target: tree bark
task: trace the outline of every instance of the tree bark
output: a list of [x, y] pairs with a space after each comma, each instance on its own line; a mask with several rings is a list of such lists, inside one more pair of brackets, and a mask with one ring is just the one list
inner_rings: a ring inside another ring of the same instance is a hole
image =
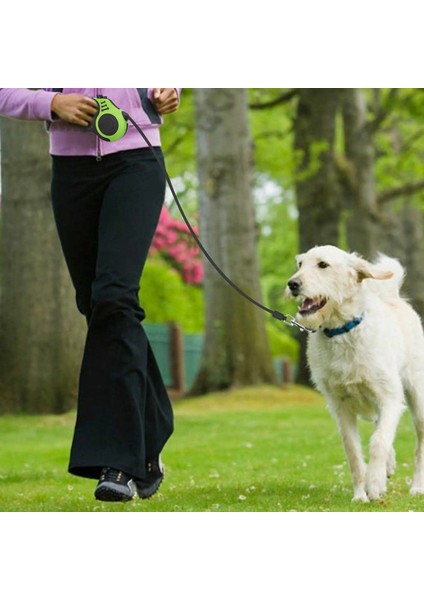
[[347, 211], [346, 232], [349, 248], [360, 253], [370, 260], [374, 258], [381, 242], [382, 215], [378, 207], [376, 190], [375, 169], [375, 149], [373, 135], [373, 128], [368, 120], [366, 100], [364, 90], [354, 88], [344, 90], [342, 98], [345, 148], [345, 153], [349, 171], [348, 184], [345, 195]]
[[334, 151], [336, 116], [340, 95], [340, 89], [301, 89], [294, 126], [295, 130], [294, 148], [300, 157], [300, 162], [296, 179], [296, 194], [299, 211], [299, 244], [302, 252], [316, 245], [331, 244], [338, 245], [341, 209], [340, 197]]
[[50, 204], [50, 160], [48, 152], [48, 138], [41, 123], [1, 119], [2, 163], [2, 217], [1, 254], [2, 260], [0, 316], [1, 329], [0, 344], [0, 412], [59, 413], [75, 406], [78, 369], [81, 355], [85, 325], [75, 308], [74, 295], [59, 244]]
[[[200, 195], [200, 219], [201, 237], [206, 248], [224, 272], [244, 291], [257, 300], [261, 300], [256, 242], [257, 238], [251, 180], [252, 150], [248, 124], [247, 97], [245, 89], [196, 89], [195, 100], [197, 123], [197, 155]], [[200, 371], [193, 387], [193, 393], [204, 393], [214, 390], [232, 387], [274, 382], [274, 374], [265, 330], [264, 313], [241, 296], [220, 277], [206, 260], [204, 282], [206, 325], [204, 351]]]
[[[341, 204], [334, 150], [336, 123], [336, 117], [341, 91], [337, 89], [300, 89], [295, 125], [294, 147], [300, 159], [296, 180], [296, 195], [299, 212], [299, 248], [302, 253], [315, 245], [338, 244], [341, 212]], [[299, 334], [300, 352], [297, 383], [310, 385], [310, 377], [306, 362], [306, 334]]]
[[421, 208], [406, 199], [399, 210], [390, 212], [390, 220], [387, 224], [386, 230], [379, 249], [382, 252], [399, 259], [406, 272], [405, 280], [402, 292], [411, 302], [417, 312], [424, 320], [424, 281], [423, 277], [424, 249], [424, 216]]

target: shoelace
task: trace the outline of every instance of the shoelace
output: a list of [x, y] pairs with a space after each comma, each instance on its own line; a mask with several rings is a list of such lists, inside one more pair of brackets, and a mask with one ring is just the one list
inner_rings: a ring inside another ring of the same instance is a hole
[[[125, 481], [126, 477], [125, 474], [121, 471], [115, 469], [109, 468], [103, 470], [100, 477], [100, 481], [107, 481], [105, 480], [115, 483], [128, 483]], [[124, 479], [124, 481], [121, 480]]]

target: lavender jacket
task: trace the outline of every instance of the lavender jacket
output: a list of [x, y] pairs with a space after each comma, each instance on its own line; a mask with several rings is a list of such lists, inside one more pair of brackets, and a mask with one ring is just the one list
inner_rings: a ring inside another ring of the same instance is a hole
[[[84, 128], [71, 125], [55, 117], [51, 111], [51, 105], [53, 98], [59, 91], [65, 93], [77, 93], [90, 97], [100, 95], [107, 96], [120, 108], [129, 114], [143, 130], [153, 146], [160, 146], [160, 137], [159, 128], [162, 122], [162, 118], [156, 110], [152, 101], [153, 88], [46, 88], [38, 90], [33, 90], [22, 88], [0, 88], [0, 115], [13, 118], [32, 120], [44, 120], [47, 124], [47, 130], [50, 135], [50, 154], [60, 156], [101, 156], [124, 150], [140, 148], [147, 146], [145, 142], [131, 123], [125, 136], [116, 142], [103, 141], [94, 133], [85, 131]], [[177, 89], [178, 95], [181, 90]]]

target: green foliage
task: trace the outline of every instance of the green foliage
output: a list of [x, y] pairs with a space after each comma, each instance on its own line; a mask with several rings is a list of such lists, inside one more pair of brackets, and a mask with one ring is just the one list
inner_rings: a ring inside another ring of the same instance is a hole
[[[365, 504], [351, 502], [352, 490], [349, 471], [337, 427], [325, 408], [322, 398], [311, 390], [295, 386], [281, 388], [273, 387], [248, 388], [175, 402], [176, 430], [162, 453], [166, 468], [165, 479], [158, 493], [150, 501], [135, 500], [129, 503], [102, 503], [95, 500], [93, 494], [96, 481], [73, 477], [67, 473], [69, 450], [76, 413], [59, 416], [33, 417], [0, 417], [0, 512], [208, 512], [282, 512], [286, 511], [343, 512], [392, 512], [423, 511], [424, 497], [408, 495], [408, 484], [413, 474], [415, 436], [409, 414], [402, 417], [395, 445], [398, 465], [396, 472], [389, 482], [388, 491], [382, 500]], [[361, 423], [362, 438], [366, 447], [371, 431], [371, 424]]]
[[[254, 165], [256, 170], [261, 173], [265, 173], [279, 184], [284, 189], [289, 189], [293, 187], [293, 179], [295, 171], [296, 159], [293, 153], [293, 121], [295, 114], [295, 102], [280, 103], [271, 108], [258, 110], [253, 108], [250, 112], [250, 125], [254, 148]], [[249, 103], [265, 103], [273, 100], [281, 95], [282, 89], [258, 89], [249, 89]]]
[[149, 257], [144, 270], [140, 291], [140, 302], [146, 311], [146, 321], [150, 323], [163, 323], [169, 321], [175, 321], [180, 324], [185, 333], [197, 333], [203, 331], [203, 295], [202, 290], [199, 286], [195, 286], [184, 283], [179, 273], [171, 268], [160, 255], [156, 254]]
[[[379, 192], [423, 179], [424, 146], [424, 90], [420, 89], [400, 88], [402, 89], [387, 89], [367, 90], [370, 107], [370, 121], [380, 118], [379, 126], [375, 134], [376, 150], [376, 158], [375, 169]], [[414, 201], [424, 203], [424, 191], [420, 190], [414, 196]], [[391, 207], [396, 210], [398, 202], [394, 202]]]
[[187, 172], [192, 173], [196, 173], [195, 150], [195, 122], [193, 102], [193, 89], [187, 88], [182, 90], [181, 101], [178, 111], [164, 116], [164, 124], [161, 128], [161, 138], [167, 169], [171, 177], [180, 176]]
[[[287, 283], [295, 268], [295, 257], [298, 245], [297, 212], [293, 195], [290, 190], [286, 191], [281, 188], [276, 181], [271, 179], [265, 174], [258, 174], [256, 178], [255, 193], [256, 211], [259, 228], [258, 248], [261, 274], [261, 284], [264, 301], [266, 305], [274, 310], [295, 315], [297, 311], [297, 306], [295, 302], [284, 297], [284, 292]], [[298, 343], [288, 328], [276, 321], [266, 327], [273, 357], [284, 355], [291, 358], [293, 362], [297, 362], [298, 352]]]
[[293, 273], [298, 244], [297, 211], [292, 192], [284, 190], [275, 183], [271, 188], [273, 193], [267, 196], [265, 192], [268, 181], [263, 177], [261, 182], [257, 180], [256, 197], [257, 217], [260, 231], [258, 247], [259, 252], [263, 291], [266, 301], [275, 308], [281, 310], [289, 305], [283, 296], [287, 281]]
[[[198, 218], [198, 186], [195, 144], [195, 121], [193, 101], [193, 90], [189, 88], [182, 90], [180, 109], [175, 113], [165, 116], [164, 123], [161, 129], [161, 137], [166, 166], [176, 192], [185, 212], [193, 226], [199, 227]], [[173, 217], [183, 220], [167, 185], [166, 194], [166, 203]]]
[[270, 349], [272, 357], [279, 357], [283, 356], [289, 358], [294, 365], [298, 362], [299, 354], [299, 344], [288, 332], [283, 330], [284, 324], [275, 324], [267, 320], [266, 329], [270, 346]]

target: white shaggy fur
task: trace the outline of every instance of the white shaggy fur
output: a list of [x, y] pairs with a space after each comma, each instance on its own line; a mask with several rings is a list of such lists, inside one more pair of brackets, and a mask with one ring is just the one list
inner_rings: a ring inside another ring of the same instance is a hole
[[[413, 416], [417, 437], [415, 472], [410, 490], [411, 494], [424, 494], [424, 339], [421, 321], [413, 309], [399, 294], [403, 279], [403, 269], [397, 260], [381, 255], [375, 264], [369, 263], [354, 253], [349, 254], [333, 246], [316, 247], [297, 257], [298, 270], [288, 284], [287, 292], [301, 302], [297, 318], [303, 324], [318, 331], [309, 335], [307, 355], [313, 381], [318, 389], [325, 397], [330, 410], [338, 425], [352, 475], [354, 493], [353, 500], [365, 501], [378, 499], [386, 490], [387, 477], [393, 474], [396, 462], [393, 444], [398, 424], [405, 405], [405, 396]], [[375, 422], [375, 430], [371, 438], [369, 462], [367, 467], [363, 457], [357, 426], [357, 416]], [[324, 328], [337, 328], [362, 315], [363, 321], [347, 333], [330, 338], [324, 334]]]

